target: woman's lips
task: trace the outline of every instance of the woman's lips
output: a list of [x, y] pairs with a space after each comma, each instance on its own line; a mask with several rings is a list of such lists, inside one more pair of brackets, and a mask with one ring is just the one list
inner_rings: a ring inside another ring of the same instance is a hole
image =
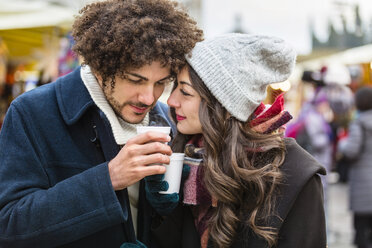
[[139, 107], [132, 105], [130, 105], [131, 107], [134, 111], [134, 112], [142, 114], [143, 113], [145, 113], [148, 108], [149, 107]]
[[181, 121], [186, 119], [186, 117], [178, 115], [176, 115], [176, 117], [177, 121]]

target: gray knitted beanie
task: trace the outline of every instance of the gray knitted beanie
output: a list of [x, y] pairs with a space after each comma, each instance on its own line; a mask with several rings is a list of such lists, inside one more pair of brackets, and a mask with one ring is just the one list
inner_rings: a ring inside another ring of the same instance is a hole
[[234, 117], [241, 121], [247, 121], [249, 117], [259, 105], [266, 98], [266, 89], [269, 84], [281, 82], [287, 80], [291, 73], [294, 67], [296, 58], [296, 53], [292, 47], [283, 40], [275, 37], [257, 35], [239, 34], [224, 34], [224, 35], [197, 43], [191, 53], [185, 56], [188, 62], [216, 98], [227, 110]]

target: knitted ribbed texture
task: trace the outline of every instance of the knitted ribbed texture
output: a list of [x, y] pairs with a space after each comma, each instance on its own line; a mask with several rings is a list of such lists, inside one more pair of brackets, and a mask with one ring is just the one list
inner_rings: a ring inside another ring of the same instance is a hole
[[149, 115], [147, 114], [142, 122], [138, 124], [131, 124], [126, 122], [116, 115], [112, 108], [109, 104], [100, 86], [88, 65], [86, 65], [81, 67], [81, 77], [90, 95], [95, 103], [106, 116], [110, 123], [115, 140], [118, 145], [122, 145], [126, 143], [132, 137], [136, 136], [136, 126], [148, 126], [149, 122]]
[[266, 89], [269, 84], [281, 82], [287, 80], [291, 73], [294, 67], [296, 58], [296, 53], [290, 45], [280, 38], [259, 35], [237, 34], [226, 34], [212, 39], [203, 41], [198, 43], [189, 55], [186, 55], [186, 59], [218, 101], [226, 108], [228, 112], [241, 121], [247, 121], [249, 117], [259, 105], [266, 98]]

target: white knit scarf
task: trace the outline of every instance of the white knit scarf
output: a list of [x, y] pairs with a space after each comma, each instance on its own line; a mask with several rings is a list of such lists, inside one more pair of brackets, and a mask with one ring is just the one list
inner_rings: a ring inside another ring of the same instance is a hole
[[[88, 65], [86, 65], [81, 67], [81, 77], [90, 95], [95, 103], [106, 116], [111, 126], [112, 130], [115, 140], [118, 145], [124, 145], [128, 140], [136, 135], [136, 126], [148, 126], [149, 122], [149, 114], [147, 114], [142, 122], [138, 124], [133, 124], [125, 122], [123, 119], [116, 115], [112, 108], [107, 101], [102, 89], [93, 73]], [[139, 187], [139, 182], [127, 187], [128, 192], [132, 216], [135, 231], [137, 234], [137, 219], [138, 209]]]
[[148, 126], [149, 122], [149, 114], [147, 114], [142, 122], [137, 124], [133, 124], [125, 122], [124, 120], [116, 115], [112, 108], [109, 104], [104, 94], [102, 89], [93, 73], [88, 65], [86, 65], [81, 67], [81, 77], [90, 95], [95, 103], [106, 116], [111, 126], [112, 130], [115, 140], [118, 145], [124, 145], [128, 140], [136, 135], [136, 126]]

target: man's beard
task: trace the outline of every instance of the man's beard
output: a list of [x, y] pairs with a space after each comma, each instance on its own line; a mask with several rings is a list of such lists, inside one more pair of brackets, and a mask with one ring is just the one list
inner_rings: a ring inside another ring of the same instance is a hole
[[[115, 92], [115, 86], [112, 88], [110, 88], [106, 86], [107, 87], [103, 87], [103, 92], [109, 104], [114, 111], [117, 116], [121, 118], [126, 122], [128, 123], [135, 124], [142, 122], [145, 115], [143, 117], [139, 122], [135, 122], [135, 123], [129, 121], [122, 113], [122, 109], [128, 105], [130, 105], [141, 108], [148, 108], [152, 109], [154, 106], [156, 102], [155, 101], [152, 105], [148, 105], [138, 102], [136, 102], [128, 101], [121, 104], [113, 97], [113, 93]], [[134, 113], [134, 114], [140, 116], [144, 114], [138, 113]]]
[[[121, 117], [123, 120], [129, 123], [136, 124], [142, 122], [143, 119], [138, 122], [134, 123], [130, 122], [122, 113], [122, 109], [127, 106], [130, 105], [140, 108], [149, 108], [149, 109], [153, 108], [154, 104], [150, 105], [148, 105], [138, 102], [133, 102], [131, 101], [125, 102], [121, 104], [115, 99], [111, 96], [113, 95], [106, 95], [107, 100], [109, 104], [112, 108], [117, 116]], [[143, 115], [143, 113], [134, 113], [134, 114], [139, 116]]]

